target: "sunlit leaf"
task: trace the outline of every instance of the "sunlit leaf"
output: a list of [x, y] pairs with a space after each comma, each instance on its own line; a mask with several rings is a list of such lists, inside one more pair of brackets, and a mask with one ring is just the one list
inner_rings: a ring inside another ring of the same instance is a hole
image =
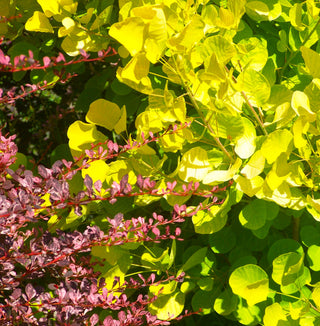
[[211, 169], [208, 159], [207, 152], [203, 148], [199, 147], [194, 147], [186, 152], [182, 157], [178, 170], [178, 174], [181, 179], [187, 182], [192, 181], [197, 181], [202, 180]]
[[28, 20], [25, 25], [25, 29], [29, 31], [41, 32], [48, 33], [54, 33], [54, 31], [52, 25], [51, 25], [49, 20], [42, 12], [36, 11], [35, 10], [32, 17], [28, 19]]
[[86, 120], [91, 123], [102, 126], [111, 131], [119, 121], [121, 116], [121, 111], [117, 104], [111, 102], [104, 99], [98, 99], [90, 104], [89, 110], [86, 116]]
[[282, 153], [288, 153], [291, 149], [293, 137], [291, 133], [288, 130], [284, 129], [282, 130], [277, 130], [273, 132], [268, 135], [266, 140], [262, 143], [261, 151], [264, 156], [269, 164], [273, 163], [280, 155]]
[[178, 290], [168, 295], [162, 295], [158, 297], [155, 301], [149, 304], [148, 308], [151, 313], [151, 314], [156, 315], [158, 319], [163, 320], [168, 320], [176, 318], [183, 311], [185, 299], [185, 294]]
[[269, 292], [269, 281], [268, 276], [264, 270], [260, 267], [252, 264], [248, 264], [238, 268], [232, 272], [229, 281], [231, 287], [233, 292], [247, 300], [249, 306], [254, 305], [257, 303], [262, 302], [266, 300]]
[[112, 25], [109, 31], [109, 35], [125, 46], [132, 56], [136, 55], [138, 53], [142, 50], [144, 41], [146, 27], [144, 22], [142, 18], [138, 17], [131, 17], [121, 22], [116, 23]]
[[103, 141], [107, 138], [100, 132], [99, 132], [94, 124], [85, 123], [81, 121], [76, 121], [71, 125], [70, 125], [68, 130], [67, 135], [69, 139], [69, 147], [76, 151], [81, 151], [86, 148], [87, 144], [90, 149], [90, 144], [99, 141]]
[[307, 69], [310, 74], [311, 74], [313, 78], [320, 78], [320, 56], [318, 53], [311, 49], [304, 46], [303, 45], [300, 49], [301, 52]]
[[315, 113], [311, 111], [308, 96], [303, 92], [299, 91], [295, 91], [292, 96], [291, 106], [297, 114], [297, 115], [302, 117], [307, 121], [311, 121], [309, 122], [315, 121], [316, 117]]

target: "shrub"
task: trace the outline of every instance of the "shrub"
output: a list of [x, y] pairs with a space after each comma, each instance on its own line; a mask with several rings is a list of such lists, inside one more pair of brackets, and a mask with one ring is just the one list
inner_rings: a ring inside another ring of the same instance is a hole
[[[18, 229], [20, 219], [28, 248], [41, 242], [44, 261], [49, 250], [47, 241], [62, 248], [64, 241], [77, 242], [83, 243], [75, 256], [63, 256], [60, 260], [87, 268], [98, 295], [111, 291], [120, 300], [116, 307], [123, 309], [128, 299], [132, 315], [137, 308], [150, 323], [174, 323], [186, 308], [191, 315], [188, 321], [193, 325], [221, 315], [229, 321], [249, 325], [264, 324], [317, 325], [319, 321], [319, 266], [317, 259], [319, 248], [319, 106], [319, 4], [314, 1], [256, 1], [236, 0], [200, 2], [120, 2], [118, 6], [110, 1], [66, 2], [58, 0], [51, 3], [38, 0], [34, 6], [8, 3], [6, 17], [18, 17], [5, 22], [4, 33], [7, 38], [17, 37], [9, 51], [16, 62], [10, 63], [3, 52], [1, 61], [7, 65], [38, 65], [49, 74], [25, 74], [23, 78], [38, 79], [41, 85], [55, 85], [61, 76], [72, 77], [65, 81], [75, 88], [74, 103], [75, 120], [67, 128], [68, 144], [60, 144], [51, 156], [53, 165], [50, 170], [40, 165], [36, 174], [18, 167], [20, 161], [27, 161], [22, 155], [11, 169], [4, 169], [4, 196], [24, 209], [22, 216], [9, 226]], [[94, 310], [83, 312], [85, 319], [104, 320], [117, 317], [111, 309], [89, 306]], [[82, 63], [66, 65], [66, 75], [53, 71], [62, 59], [55, 47], [71, 56], [81, 56]], [[21, 290], [27, 300], [37, 292], [35, 282], [26, 283]], [[34, 318], [47, 318], [40, 304], [32, 307]], [[27, 218], [40, 220], [38, 235], [26, 222]], [[15, 253], [9, 234], [5, 233], [6, 252]], [[49, 274], [48, 287], [54, 276], [69, 275], [64, 266], [61, 271]], [[79, 74], [86, 85], [75, 87], [75, 73]], [[110, 58], [99, 55], [110, 46], [114, 49]], [[133, 303], [139, 293], [149, 297], [140, 297], [141, 311]], [[20, 263], [7, 268], [19, 268], [16, 275], [25, 267]], [[24, 22], [26, 34], [16, 35]], [[91, 231], [97, 236], [93, 241], [86, 240]], [[120, 324], [126, 322], [123, 313], [117, 316]], [[94, 72], [89, 79], [86, 74], [90, 69]], [[30, 54], [16, 52], [22, 48]], [[59, 323], [57, 312], [52, 318]], [[74, 299], [73, 309], [80, 302]]]

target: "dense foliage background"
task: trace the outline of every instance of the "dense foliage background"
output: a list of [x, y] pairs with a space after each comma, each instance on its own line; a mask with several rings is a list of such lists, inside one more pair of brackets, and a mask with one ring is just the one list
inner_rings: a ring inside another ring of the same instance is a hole
[[0, 124], [0, 322], [5, 325], [210, 325], [320, 325], [320, 196], [319, 192], [320, 104], [320, 3], [316, 0], [284, 0], [164, 1], [60, 0], [0, 0]]

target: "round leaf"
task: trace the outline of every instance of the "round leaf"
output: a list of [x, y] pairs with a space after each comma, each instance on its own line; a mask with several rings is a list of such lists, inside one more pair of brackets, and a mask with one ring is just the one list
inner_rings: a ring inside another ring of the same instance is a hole
[[257, 303], [262, 302], [266, 300], [269, 292], [269, 281], [268, 276], [264, 270], [260, 266], [249, 264], [244, 266], [240, 267], [233, 271], [230, 277], [229, 282], [233, 292], [247, 300], [249, 306], [254, 305]]

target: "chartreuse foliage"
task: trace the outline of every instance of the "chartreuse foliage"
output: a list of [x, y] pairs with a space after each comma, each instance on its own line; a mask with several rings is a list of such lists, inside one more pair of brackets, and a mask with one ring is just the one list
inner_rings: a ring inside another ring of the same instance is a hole
[[[71, 56], [81, 51], [96, 51], [105, 47], [111, 38], [118, 48], [120, 59], [116, 74], [118, 80], [111, 84], [113, 92], [90, 101], [84, 122], [79, 120], [70, 125], [68, 132], [70, 150], [74, 157], [79, 157], [91, 148], [91, 144], [102, 144], [102, 149], [110, 150], [107, 144], [109, 138], [125, 142], [129, 148], [110, 161], [98, 160], [80, 174], [77, 183], [69, 186], [81, 189], [83, 178], [88, 174], [94, 182], [101, 180], [103, 189], [107, 189], [128, 175], [128, 183], [134, 186], [140, 175], [155, 181], [157, 192], [121, 198], [114, 204], [102, 202], [88, 204], [83, 217], [96, 217], [90, 222], [105, 228], [107, 216], [139, 214], [146, 216], [155, 208], [165, 214], [186, 203], [188, 212], [199, 209], [186, 219], [182, 232], [183, 243], [136, 244], [124, 245], [116, 249], [96, 248], [91, 256], [103, 259], [103, 266], [97, 267], [111, 286], [115, 275], [122, 281], [138, 272], [155, 272], [160, 276], [166, 273], [177, 276], [184, 272], [186, 277], [181, 285], [174, 281], [149, 288], [149, 294], [159, 296], [148, 308], [161, 319], [174, 319], [186, 308], [208, 315], [217, 313], [245, 325], [320, 325], [320, 267], [318, 259], [320, 251], [320, 196], [318, 192], [320, 177], [320, 41], [319, 1], [268, 0], [186, 1], [167, 0], [119, 1], [118, 20], [110, 28], [108, 37], [104, 25], [109, 22], [112, 3], [106, 2], [97, 11], [95, 0], [88, 3], [85, 13], [78, 15], [76, 1], [38, 1], [40, 9], [34, 12], [25, 25], [28, 31], [54, 33], [57, 25], [62, 49]], [[190, 182], [203, 191], [228, 185], [223, 200], [210, 207], [212, 198], [191, 195]], [[58, 226], [63, 228], [74, 227], [83, 220], [72, 217], [72, 211]], [[105, 83], [102, 73], [96, 80], [88, 81], [88, 88]], [[171, 194], [168, 190], [185, 191], [182, 195]]]

